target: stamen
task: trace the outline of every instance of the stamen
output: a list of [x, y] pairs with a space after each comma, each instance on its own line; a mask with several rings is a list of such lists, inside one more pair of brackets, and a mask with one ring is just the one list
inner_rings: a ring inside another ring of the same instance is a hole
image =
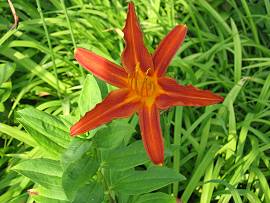
[[146, 96], [148, 96], [148, 89], [147, 78], [148, 80], [147, 75], [145, 79], [146, 89], [145, 87], [146, 91]]
[[138, 95], [145, 97], [151, 96], [151, 95], [154, 91], [155, 87], [152, 80], [150, 75], [149, 75], [151, 71], [151, 68], [148, 68], [145, 73], [141, 71], [139, 63], [137, 63], [134, 72], [128, 75], [128, 84], [131, 89]]
[[[145, 78], [144, 76], [143, 83], [141, 88], [141, 92], [143, 96], [149, 96], [148, 87], [148, 83], [147, 83], [149, 71], [152, 69], [150, 68], [148, 68], [145, 73]], [[144, 95], [144, 90], [143, 92], [144, 89], [145, 87], [145, 91], [146, 95]], [[150, 84], [151, 86], [151, 81]]]
[[145, 76], [147, 76], [149, 72], [151, 69], [152, 68], [148, 68], [145, 74], [147, 75]]
[[135, 84], [134, 90], [135, 88], [136, 93], [138, 93], [138, 67], [136, 66], [135, 74], [134, 79], [135, 77], [135, 83], [134, 86]]

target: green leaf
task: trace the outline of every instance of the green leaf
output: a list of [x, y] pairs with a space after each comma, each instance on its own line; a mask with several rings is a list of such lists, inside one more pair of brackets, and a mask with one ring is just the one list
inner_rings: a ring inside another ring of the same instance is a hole
[[208, 167], [211, 163], [220, 147], [219, 145], [213, 145], [208, 151], [198, 166], [199, 167], [194, 168], [194, 171], [191, 171], [192, 176], [187, 185], [182, 195], [182, 198], [183, 202], [188, 202], [192, 194], [199, 182], [201, 178], [205, 173]]
[[77, 137], [73, 139], [68, 147], [68, 148], [63, 154], [61, 159], [61, 163], [63, 167], [64, 168], [65, 168], [71, 163], [81, 158], [85, 153], [89, 151], [92, 145], [92, 142], [88, 140], [84, 140], [80, 138]]
[[28, 196], [28, 194], [27, 193], [23, 193], [23, 194], [18, 195], [14, 198], [11, 198], [13, 199], [7, 202], [9, 203], [20, 203], [27, 202]]
[[109, 166], [111, 169], [120, 170], [126, 170], [145, 163], [149, 161], [149, 159], [146, 153], [143, 145], [141, 141], [138, 141], [133, 143], [128, 146], [113, 150], [110, 150], [104, 151], [104, 164]]
[[113, 121], [112, 123], [105, 127], [98, 130], [94, 138], [93, 138], [98, 148], [114, 148], [120, 145], [124, 138], [125, 137], [131, 136], [135, 131], [134, 127], [128, 123], [126, 123], [119, 121]]
[[70, 203], [70, 201], [61, 200], [55, 199], [50, 198], [38, 195], [37, 196], [33, 196], [33, 200], [34, 198], [35, 202], [40, 203]]
[[70, 141], [69, 129], [59, 118], [33, 108], [29, 108], [18, 111], [20, 117], [16, 119], [21, 123], [31, 136], [35, 139], [38, 144], [50, 154], [57, 156], [64, 151], [67, 147]]
[[19, 130], [19, 128], [14, 126], [10, 126], [2, 123], [0, 123], [0, 132], [3, 133], [7, 134], [7, 135], [20, 141], [23, 142], [28, 145], [31, 146], [35, 147], [38, 146], [38, 145], [34, 139], [26, 133], [21, 130]]
[[[86, 112], [90, 111], [92, 109], [99, 103], [102, 101], [102, 98], [100, 90], [97, 82], [94, 76], [89, 74], [88, 74], [85, 80], [84, 81], [83, 87], [79, 98], [78, 104], [81, 116], [84, 116]], [[94, 136], [98, 128], [92, 130], [88, 133], [89, 137], [90, 137]]]
[[73, 162], [67, 167], [63, 174], [62, 181], [63, 187], [67, 196], [69, 200], [73, 200], [74, 199], [79, 188], [82, 187], [89, 182], [92, 177], [97, 171], [99, 167], [99, 163], [97, 161], [90, 157], [85, 155], [80, 159]]
[[90, 110], [98, 103], [102, 101], [101, 93], [98, 85], [96, 80], [93, 75], [88, 74], [84, 82], [82, 90], [79, 98], [78, 105], [80, 110], [80, 114], [83, 116], [84, 114]]
[[9, 80], [9, 82], [5, 82], [0, 85], [0, 103], [5, 102], [9, 97], [11, 93], [12, 89], [12, 84]]
[[100, 184], [96, 182], [89, 182], [89, 183], [80, 188], [73, 202], [71, 203], [100, 203], [103, 201], [104, 195], [103, 186]]
[[170, 195], [164, 193], [158, 192], [154, 193], [152, 193], [143, 195], [139, 197], [139, 199], [134, 202], [137, 203], [154, 203], [152, 202], [157, 203], [174, 203], [176, 202], [176, 198]]
[[233, 19], [231, 18], [232, 35], [234, 46], [234, 82], [237, 83], [241, 78], [242, 72], [241, 74], [242, 66], [242, 50], [241, 41], [237, 27]]
[[61, 190], [61, 185], [62, 169], [59, 161], [52, 160], [48, 159], [44, 159], [40, 158], [42, 159], [36, 159], [24, 161], [18, 164], [12, 168], [12, 169], [21, 174], [27, 177], [33, 181], [34, 182], [41, 185], [42, 186], [49, 189], [54, 189]]
[[62, 188], [58, 190], [54, 189], [47, 189], [41, 186], [36, 187], [38, 188], [31, 189], [32, 194], [32, 196], [30, 192], [30, 194], [33, 199], [37, 202], [46, 203], [69, 203], [69, 202]]
[[0, 64], [0, 86], [9, 79], [14, 72], [15, 70], [15, 65], [11, 63], [7, 62], [6, 63]]
[[169, 168], [155, 166], [145, 171], [133, 171], [125, 175], [117, 180], [116, 181], [113, 185], [113, 189], [117, 191], [118, 191], [132, 195], [136, 195], [150, 192], [161, 188], [167, 185], [178, 181], [182, 181], [185, 180], [185, 177], [174, 170]]

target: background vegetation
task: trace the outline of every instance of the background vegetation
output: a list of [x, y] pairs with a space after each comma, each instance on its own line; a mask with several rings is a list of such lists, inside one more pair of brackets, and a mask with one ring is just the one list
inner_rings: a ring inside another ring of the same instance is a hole
[[13, 20], [7, 1], [0, 1], [0, 190], [0, 203], [31, 202], [137, 202], [175, 202], [175, 197], [181, 198], [183, 202], [266, 202], [270, 202], [269, 182], [270, 178], [270, 105], [269, 101], [270, 91], [270, 0], [230, 0], [226, 1], [218, 0], [153, 0], [147, 1], [133, 0], [144, 32], [147, 47], [152, 52], [160, 40], [177, 24], [185, 23], [189, 29], [185, 42], [171, 64], [168, 73], [183, 84], [191, 84], [204, 89], [209, 89], [225, 97], [225, 103], [204, 108], [184, 107], [173, 108], [161, 114], [163, 132], [166, 143], [166, 167], [155, 167], [151, 165], [143, 150], [136, 116], [113, 122], [75, 140], [69, 137], [69, 126], [104, 97], [114, 88], [98, 80], [82, 69], [73, 59], [73, 52], [75, 47], [84, 47], [120, 64], [120, 54], [123, 49], [122, 29], [126, 18], [127, 2], [120, 0], [79, 0], [61, 1], [57, 0], [35, 1], [13, 0], [14, 5], [20, 20], [18, 28], [10, 30]]

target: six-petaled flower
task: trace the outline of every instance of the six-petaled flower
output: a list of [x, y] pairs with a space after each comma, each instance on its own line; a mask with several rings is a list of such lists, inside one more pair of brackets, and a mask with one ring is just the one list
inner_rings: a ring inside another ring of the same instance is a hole
[[121, 118], [128, 117], [135, 113], [139, 115], [139, 122], [143, 143], [148, 155], [154, 164], [162, 164], [164, 160], [164, 148], [162, 134], [160, 124], [160, 118], [159, 111], [174, 106], [205, 106], [215, 104], [223, 101], [223, 97], [217, 95], [205, 90], [201, 90], [190, 85], [186, 86], [179, 85], [176, 81], [164, 75], [170, 62], [184, 40], [187, 30], [186, 25], [178, 25], [169, 32], [166, 37], [162, 40], [153, 54], [150, 54], [144, 45], [143, 37], [135, 11], [134, 4], [129, 2], [126, 24], [123, 30], [126, 45], [121, 57], [123, 67], [111, 62], [104, 58], [97, 55], [92, 52], [82, 48], [75, 49], [75, 58], [83, 67], [91, 72], [97, 77], [119, 88], [113, 91], [100, 103], [94, 108], [87, 113], [71, 128], [71, 135], [73, 136], [84, 133], [110, 121], [116, 118]]

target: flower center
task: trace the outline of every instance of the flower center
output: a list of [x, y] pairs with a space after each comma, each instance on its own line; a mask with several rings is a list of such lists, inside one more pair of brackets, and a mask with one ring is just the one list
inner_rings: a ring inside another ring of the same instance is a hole
[[149, 75], [150, 71], [151, 73], [151, 68], [149, 68], [146, 72], [142, 72], [139, 66], [139, 64], [137, 64], [136, 67], [135, 72], [131, 74], [129, 74], [128, 83], [130, 88], [138, 95], [142, 97], [148, 97], [153, 95], [156, 89], [155, 84], [154, 78]]

